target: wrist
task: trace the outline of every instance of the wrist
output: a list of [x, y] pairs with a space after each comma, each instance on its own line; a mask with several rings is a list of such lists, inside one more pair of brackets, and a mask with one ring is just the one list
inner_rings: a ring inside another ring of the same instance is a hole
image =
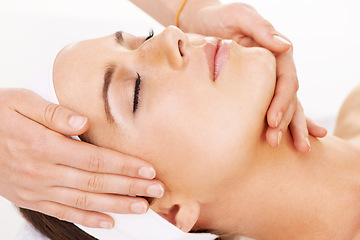
[[221, 5], [220, 1], [218, 0], [187, 0], [179, 16], [179, 26], [184, 32], [188, 32], [199, 33], [199, 27], [201, 27], [202, 23], [201, 24], [202, 19], [199, 15], [200, 11], [205, 7], [217, 5]]

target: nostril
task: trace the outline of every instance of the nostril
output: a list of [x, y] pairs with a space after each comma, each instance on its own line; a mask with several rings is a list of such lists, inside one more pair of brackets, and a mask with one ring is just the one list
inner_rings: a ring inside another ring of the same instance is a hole
[[183, 44], [183, 43], [180, 39], [178, 42], [178, 46], [179, 52], [181, 56], [182, 58], [183, 56], [182, 48]]

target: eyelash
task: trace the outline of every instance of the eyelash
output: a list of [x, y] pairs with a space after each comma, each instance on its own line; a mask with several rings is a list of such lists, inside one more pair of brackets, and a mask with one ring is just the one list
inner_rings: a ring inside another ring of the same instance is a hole
[[[135, 113], [138, 107], [139, 98], [140, 86], [141, 82], [141, 78], [138, 72], [137, 74], [137, 78], [135, 82], [134, 94], [133, 107], [133, 113]], [[154, 32], [152, 28], [149, 32], [147, 37], [146, 37], [144, 42], [150, 39], [154, 36]]]
[[139, 95], [140, 90], [141, 78], [138, 72], [137, 74], [137, 78], [135, 82], [134, 94], [133, 107], [133, 113], [135, 113], [138, 107]]
[[148, 33], [148, 35], [145, 40], [144, 42], [150, 39], [154, 36], [154, 30], [152, 29], [150, 29]]

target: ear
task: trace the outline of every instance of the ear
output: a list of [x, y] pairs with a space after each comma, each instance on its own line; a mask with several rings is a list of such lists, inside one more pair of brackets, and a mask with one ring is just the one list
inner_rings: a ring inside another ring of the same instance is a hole
[[172, 203], [167, 206], [159, 206], [158, 208], [154, 206], [153, 210], [157, 212], [161, 216], [184, 232], [189, 232], [195, 225], [199, 218], [200, 212], [200, 205], [197, 201], [191, 200], [184, 200], [176, 203]]

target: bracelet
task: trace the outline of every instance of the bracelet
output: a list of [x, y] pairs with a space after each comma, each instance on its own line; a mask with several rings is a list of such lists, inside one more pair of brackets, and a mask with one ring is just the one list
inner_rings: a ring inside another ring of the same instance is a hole
[[183, 0], [177, 12], [175, 19], [175, 26], [179, 28], [179, 16], [186, 2], [186, 0]]

